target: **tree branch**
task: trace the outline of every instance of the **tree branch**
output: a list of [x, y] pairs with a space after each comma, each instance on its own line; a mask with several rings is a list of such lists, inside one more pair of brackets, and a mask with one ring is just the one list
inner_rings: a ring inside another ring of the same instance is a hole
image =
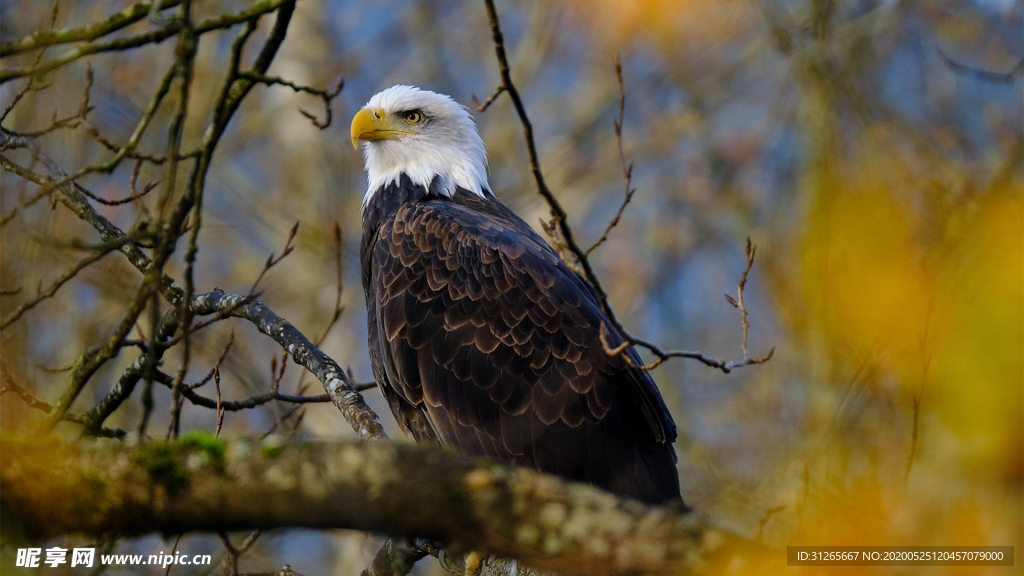
[[[148, 32], [133, 36], [102, 42], [86, 44], [72, 49], [58, 57], [27, 68], [14, 68], [0, 71], [0, 84], [22, 77], [43, 75], [55, 69], [88, 55], [112, 51], [122, 51], [150, 44], [156, 44], [182, 31], [184, 24], [179, 20], [173, 20], [165, 26]], [[257, 0], [252, 6], [239, 12], [226, 14], [205, 20], [194, 25], [194, 34], [199, 35], [218, 29], [227, 28], [278, 9], [293, 0]]]
[[178, 533], [183, 531], [286, 527], [345, 528], [399, 535], [418, 535], [446, 542], [449, 550], [471, 550], [517, 559], [531, 566], [567, 574], [615, 574], [677, 570], [700, 561], [710, 539], [698, 515], [647, 506], [630, 499], [620, 499], [599, 489], [531, 471], [458, 455], [433, 446], [400, 443], [347, 441], [263, 445], [245, 440], [219, 441], [207, 434], [191, 434], [178, 441], [160, 442], [131, 449], [117, 445], [68, 445], [57, 441], [0, 439], [0, 500], [6, 513], [29, 535]]
[[362, 439], [381, 439], [387, 437], [376, 415], [367, 405], [338, 364], [314, 345], [290, 323], [276, 314], [261, 302], [257, 300], [244, 301], [246, 297], [215, 291], [193, 297], [190, 308], [196, 315], [207, 315], [229, 310], [231, 315], [245, 319], [255, 324], [261, 332], [270, 336], [289, 352], [295, 362], [305, 367], [319, 379], [335, 405], [350, 423]]
[[[128, 26], [146, 17], [154, 7], [152, 0], [145, 0], [110, 16], [103, 20], [83, 27], [70, 29], [65, 28], [43, 32], [37, 32], [17, 40], [0, 43], [0, 58], [44, 47], [80, 41], [91, 41]], [[177, 6], [182, 0], [162, 0], [155, 8], [159, 11]]]

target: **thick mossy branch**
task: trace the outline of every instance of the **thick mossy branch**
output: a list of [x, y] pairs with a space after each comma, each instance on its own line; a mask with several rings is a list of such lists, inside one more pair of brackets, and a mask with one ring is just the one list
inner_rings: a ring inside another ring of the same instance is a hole
[[429, 538], [448, 543], [449, 550], [474, 550], [517, 559], [529, 565], [566, 574], [605, 574], [658, 571], [697, 565], [706, 550], [708, 532], [697, 515], [646, 506], [587, 486], [485, 460], [476, 460], [429, 446], [390, 442], [335, 441], [294, 443], [268, 450], [256, 441], [220, 441], [208, 436], [190, 436], [131, 449], [112, 442], [70, 445], [54, 440], [0, 438], [0, 501], [6, 517], [32, 538], [69, 533], [92, 535], [288, 527], [341, 528]]

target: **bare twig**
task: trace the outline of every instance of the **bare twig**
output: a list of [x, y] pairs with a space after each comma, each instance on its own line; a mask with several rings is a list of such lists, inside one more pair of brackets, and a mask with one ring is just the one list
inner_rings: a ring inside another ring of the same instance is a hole
[[218, 438], [223, 426], [225, 411], [222, 406], [222, 400], [220, 382], [220, 376], [219, 371], [214, 374], [215, 383], [216, 401], [215, 412], [217, 417], [215, 431], [215, 438]]
[[[916, 454], [918, 448], [920, 419], [920, 409], [928, 377], [932, 356], [929, 346], [929, 334], [934, 304], [934, 297], [929, 295], [927, 299], [927, 311], [924, 329], [919, 337], [919, 345], [921, 357], [921, 374], [920, 383], [912, 398], [912, 423], [911, 442], [906, 462], [904, 478], [904, 486], [908, 485]], [[928, 275], [927, 268], [925, 268], [925, 275]]]
[[215, 378], [219, 379], [221, 365], [226, 358], [232, 347], [234, 342], [234, 330], [232, 330], [230, 334], [229, 339], [218, 358], [215, 364], [207, 374], [207, 375], [198, 382], [187, 387], [192, 390], [203, 386], [212, 379]]
[[[6, 130], [12, 134], [20, 136], [37, 138], [60, 129], [73, 128], [88, 122], [88, 116], [93, 108], [90, 103], [90, 95], [94, 80], [93, 70], [91, 64], [87, 64], [86, 77], [86, 83], [78, 110], [72, 115], [58, 119], [56, 109], [50, 124], [46, 127], [32, 131], [26, 131]], [[9, 107], [8, 113], [17, 102], [16, 98]], [[26, 87], [31, 88], [31, 82]], [[21, 91], [19, 97], [25, 92]]]
[[157, 186], [158, 182], [148, 182], [140, 193], [137, 189], [137, 181], [143, 161], [138, 159], [133, 170], [129, 185], [130, 195], [120, 199], [110, 200], [102, 198], [82, 188], [82, 192], [95, 201], [108, 206], [117, 206], [136, 201], [147, 195]]
[[322, 100], [325, 110], [325, 119], [322, 123], [312, 114], [300, 109], [300, 113], [311, 121], [314, 126], [322, 130], [331, 125], [333, 116], [331, 104], [334, 99], [339, 96], [344, 86], [344, 78], [338, 78], [333, 89], [329, 91], [298, 85], [293, 82], [277, 77], [247, 71], [239, 72], [239, 77], [271, 86], [276, 84], [291, 88], [296, 92], [302, 92], [317, 96]]
[[786, 506], [784, 505], [766, 510], [764, 515], [758, 520], [758, 530], [756, 539], [757, 543], [762, 541], [763, 533], [764, 528], [773, 516], [785, 510]]
[[294, 249], [292, 244], [301, 223], [297, 221], [290, 230], [284, 247], [280, 256], [275, 256], [272, 252], [268, 257], [262, 269], [258, 275], [249, 291], [250, 295], [255, 294], [258, 286], [265, 274], [273, 267], [291, 254]]
[[593, 245], [585, 251], [588, 256], [607, 239], [611, 231], [619, 222], [626, 208], [636, 191], [631, 185], [633, 166], [632, 161], [627, 164], [623, 148], [622, 133], [625, 105], [625, 95], [620, 56], [617, 53], [615, 63], [615, 70], [620, 93], [618, 118], [614, 121], [614, 125], [619, 158], [625, 182], [625, 191], [623, 201], [618, 209], [616, 214], [609, 223], [602, 235]]
[[[181, 29], [175, 51], [176, 59], [172, 67], [179, 79], [178, 88], [178, 104], [168, 130], [167, 159], [164, 178], [165, 184], [157, 202], [158, 228], [161, 232], [153, 252], [153, 267], [145, 273], [148, 278], [163, 268], [177, 238], [177, 233], [187, 217], [189, 209], [180, 206], [189, 202], [184, 198], [172, 214], [166, 215], [169, 199], [175, 194], [178, 160], [190, 98], [190, 92], [194, 71], [194, 62], [198, 41], [192, 18], [193, 0], [183, 0], [181, 7]], [[180, 429], [181, 402], [181, 387], [191, 359], [191, 348], [190, 331], [192, 315], [186, 306], [178, 311], [184, 337], [184, 345], [177, 375], [172, 386], [172, 404], [167, 437], [177, 437]], [[184, 284], [186, 303], [194, 292], [192, 280], [192, 268], [196, 247], [195, 240], [199, 231], [199, 221], [193, 225], [186, 253], [186, 260]], [[202, 213], [198, 208], [194, 211], [197, 215]]]
[[322, 345], [332, 329], [340, 318], [344, 310], [341, 304], [344, 289], [343, 280], [343, 258], [342, 231], [339, 223], [335, 221], [333, 230], [334, 242], [334, 246], [336, 254], [336, 297], [331, 319], [328, 324], [323, 333], [315, 342], [318, 347]]
[[1024, 74], [1024, 59], [1020, 60], [1011, 70], [1005, 73], [995, 72], [969, 66], [957, 62], [950, 58], [943, 50], [937, 50], [948, 67], [955, 72], [973, 76], [986, 81], [997, 83], [1009, 84], [1014, 82]]
[[748, 274], [753, 265], [757, 246], [753, 246], [749, 237], [746, 239], [745, 249], [746, 265], [741, 275], [740, 281], [737, 286], [737, 298], [733, 299], [730, 295], [726, 294], [725, 297], [727, 301], [741, 312], [741, 324], [743, 337], [742, 342], [742, 348], [743, 360], [753, 364], [762, 363], [769, 360], [774, 351], [773, 347], [764, 358], [749, 360], [747, 345], [748, 341], [749, 323], [747, 319], [748, 315], [744, 302], [744, 289], [747, 279]]
[[[239, 576], [238, 567], [239, 557], [250, 549], [261, 534], [260, 529], [255, 529], [246, 536], [241, 545], [236, 548], [232, 544], [228, 535], [223, 531], [216, 532], [227, 552], [227, 558], [224, 559], [224, 563], [229, 575], [234, 576]], [[294, 574], [287, 566], [284, 572]]]
[[20, 305], [0, 322], [0, 330], [2, 330], [21, 318], [24, 313], [30, 310], [44, 300], [53, 297], [62, 286], [87, 267], [93, 264], [110, 252], [119, 249], [128, 239], [124, 241], [108, 243], [68, 269], [49, 286], [46, 290], [41, 292], [33, 299]]
[[[170, 555], [174, 556], [175, 555], [183, 533], [179, 533], [176, 537], [174, 542], [172, 548]], [[164, 576], [170, 576], [170, 571], [174, 564], [170, 564], [166, 567]]]
[[[191, 388], [182, 387], [182, 396], [194, 405], [215, 410], [219, 412], [236, 411], [241, 411], [255, 408], [273, 401], [278, 401], [296, 404], [319, 403], [328, 403], [332, 401], [330, 395], [324, 394], [309, 396], [283, 394], [275, 390], [259, 395], [236, 401], [224, 401], [220, 399], [211, 399], [194, 392]], [[164, 385], [169, 388], [173, 386], [173, 377], [163, 372], [156, 372], [154, 381]]]
[[[497, 12], [493, 0], [484, 0], [487, 11], [501, 77], [501, 84], [509, 94], [522, 125], [531, 169], [539, 193], [549, 206], [554, 224], [566, 248], [575, 258], [577, 264], [567, 263], [577, 269], [591, 285], [611, 326], [601, 325], [601, 339], [607, 355], [620, 355], [630, 365], [639, 369], [650, 370], [672, 357], [692, 358], [727, 373], [737, 367], [766, 362], [773, 355], [774, 347], [764, 358], [732, 361], [714, 359], [696, 351], [665, 350], [653, 343], [630, 334], [611, 308], [608, 294], [598, 279], [585, 251], [578, 246], [567, 220], [567, 214], [545, 182], [540, 166], [531, 123], [519, 94], [512, 80]], [[642, 346], [658, 357], [650, 364], [642, 364], [632, 346]]]
[[18, 396], [27, 404], [31, 407], [48, 413], [52, 407], [49, 404], [36, 398], [23, 388], [15, 384], [13, 380], [7, 372], [6, 365], [2, 369], [2, 375], [3, 383], [0, 387], [0, 395], [12, 392]]
[[101, 172], [110, 172], [119, 164], [122, 158], [129, 157], [136, 159], [145, 159], [155, 164], [163, 163], [166, 158], [134, 153], [136, 146], [149, 125], [153, 117], [159, 108], [165, 96], [169, 93], [172, 82], [176, 74], [176, 68], [172, 65], [163, 76], [150, 102], [135, 128], [128, 141], [123, 147], [119, 147], [101, 136], [91, 123], [86, 124], [86, 130], [96, 140], [110, 150], [115, 152], [115, 156], [96, 169]]
[[483, 112], [486, 111], [499, 95], [506, 90], [505, 85], [499, 85], [487, 100], [486, 99], [482, 105], [478, 100], [475, 94], [471, 94], [471, 99], [474, 105], [479, 112]]
[[217, 536], [221, 541], [227, 553], [227, 557], [224, 560], [224, 568], [228, 576], [238, 576], [238, 561], [239, 553], [233, 546], [227, 533], [223, 531], [217, 531]]
[[[0, 132], [0, 147], [25, 147], [46, 166], [50, 173], [65, 181], [54, 188], [57, 199], [79, 217], [94, 227], [100, 234], [103, 241], [112, 243], [122, 238], [124, 233], [96, 211], [89, 203], [82, 187], [67, 180], [65, 172], [39, 148], [38, 144], [34, 139], [11, 136], [4, 132]], [[180, 305], [183, 299], [183, 292], [172, 279], [162, 273], [157, 287], [160, 293], [173, 305]], [[122, 245], [120, 249], [134, 266], [144, 272], [150, 268], [151, 261], [136, 244], [130, 242]], [[0, 155], [0, 165], [5, 169], [41, 186], [51, 182], [48, 178], [17, 165]]]
[[44, 372], [53, 373], [60, 373], [67, 372], [73, 369], [77, 363], [77, 361], [68, 364], [57, 366], [48, 366], [41, 363], [36, 363], [36, 368]]
[[271, 361], [271, 371], [272, 381], [271, 390], [279, 390], [281, 379], [283, 378], [287, 365], [287, 353], [283, 351], [279, 369], [276, 359], [276, 356], [272, 356]]

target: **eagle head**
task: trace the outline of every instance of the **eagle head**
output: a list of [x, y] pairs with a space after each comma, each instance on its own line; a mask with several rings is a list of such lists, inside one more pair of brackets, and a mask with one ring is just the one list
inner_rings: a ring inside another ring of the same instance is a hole
[[409, 86], [397, 85], [375, 94], [353, 118], [351, 130], [352, 145], [357, 148], [362, 140], [369, 185], [363, 205], [381, 188], [405, 175], [415, 184], [430, 188], [436, 177], [441, 180], [432, 188], [451, 197], [459, 187], [481, 196], [489, 189], [486, 179], [487, 163], [485, 146], [467, 109], [448, 96]]

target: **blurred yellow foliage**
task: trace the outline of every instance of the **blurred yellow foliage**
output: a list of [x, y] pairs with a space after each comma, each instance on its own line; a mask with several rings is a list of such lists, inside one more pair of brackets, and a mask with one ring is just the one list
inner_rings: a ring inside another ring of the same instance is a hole
[[[965, 444], [948, 448], [962, 452], [964, 469], [1002, 465], [1019, 434], [1024, 338], [1024, 247], [1020, 231], [1024, 215], [1019, 182], [979, 193], [956, 203], [927, 202], [907, 194], [915, 185], [850, 171], [858, 175], [841, 183], [834, 180], [816, 196], [803, 239], [803, 300], [828, 344], [850, 361], [871, 354], [881, 356], [901, 385], [913, 393], [919, 393]], [[1020, 468], [1019, 453], [1010, 467]]]
[[951, 239], [936, 272], [937, 292], [933, 360], [926, 394], [934, 399], [934, 411], [963, 443], [956, 448], [963, 470], [982, 476], [999, 475], [1020, 485], [1022, 450], [1020, 438], [1024, 365], [1024, 241], [1020, 232], [1024, 216], [1023, 183], [1017, 182], [1003, 188], [988, 191], [969, 207], [950, 233]]
[[[799, 509], [794, 543], [819, 545], [1006, 544], [1021, 538], [1011, 527], [1019, 514], [1022, 471], [1021, 423], [1024, 419], [1024, 241], [1021, 232], [1024, 215], [1023, 182], [1015, 181], [983, 189], [936, 185], [932, 174], [915, 173], [900, 164], [898, 150], [879, 147], [876, 137], [869, 152], [848, 163], [830, 155], [807, 180], [808, 211], [798, 248], [801, 265], [800, 294], [812, 339], [820, 341], [832, 367], [824, 372], [847, 377], [828, 378], [818, 386], [834, 383], [842, 394], [859, 380], [873, 387], [872, 401], [890, 404], [894, 413], [905, 413], [913, 428], [902, 438], [899, 424], [890, 430], [867, 425], [869, 439], [838, 438], [843, 451], [858, 454], [871, 464], [865, 468], [819, 471]], [[878, 463], [905, 450], [908, 459], [906, 475]], [[935, 171], [959, 170], [961, 179], [967, 178], [964, 168], [946, 164]], [[878, 367], [869, 374], [859, 372], [858, 365], [869, 362]], [[815, 458], [843, 459], [831, 448]]]
[[580, 12], [588, 18], [599, 33], [600, 40], [611, 45], [631, 43], [635, 38], [642, 38], [664, 49], [673, 50], [689, 44], [700, 44], [734, 34], [756, 15], [756, 3], [745, 0], [733, 0], [722, 2], [710, 2], [703, 0], [642, 0], [625, 2], [617, 0], [577, 0]]

